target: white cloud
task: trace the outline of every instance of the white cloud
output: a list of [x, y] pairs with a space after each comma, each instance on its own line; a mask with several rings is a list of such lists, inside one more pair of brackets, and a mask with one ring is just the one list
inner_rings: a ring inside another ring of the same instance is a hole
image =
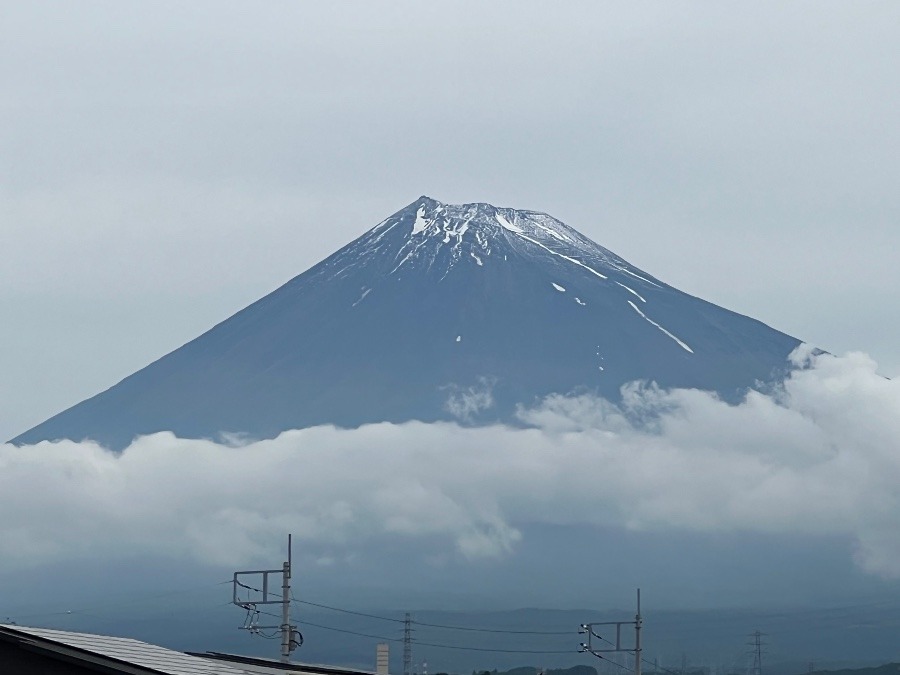
[[491, 408], [494, 404], [493, 392], [494, 380], [482, 376], [476, 384], [468, 387], [461, 387], [457, 385], [448, 385], [449, 394], [444, 408], [458, 419], [465, 422], [471, 422], [474, 416]]
[[520, 411], [527, 429], [499, 426], [468, 428], [449, 423], [374, 424], [354, 430], [321, 427], [287, 432], [275, 439], [244, 444], [179, 439], [166, 432], [142, 438], [118, 455], [90, 443], [59, 442], [27, 447], [0, 446], [0, 559], [7, 568], [67, 557], [103, 557], [149, 551], [222, 564], [241, 564], [269, 554], [267, 547], [288, 531], [323, 558], [358, 553], [371, 544], [393, 537], [437, 539], [467, 558], [513, 555], [525, 523], [592, 524], [646, 530], [738, 531], [851, 535], [858, 541], [856, 560], [865, 571], [887, 577], [900, 577], [900, 452], [900, 384], [880, 377], [868, 356], [852, 353], [846, 357], [813, 356], [772, 395], [752, 393], [739, 405], [730, 405], [703, 391], [631, 386], [620, 407], [591, 397], [551, 397], [538, 408]]

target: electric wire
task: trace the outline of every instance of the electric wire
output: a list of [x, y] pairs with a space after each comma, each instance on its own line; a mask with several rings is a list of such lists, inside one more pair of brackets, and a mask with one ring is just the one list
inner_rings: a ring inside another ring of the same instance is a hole
[[364, 633], [333, 627], [322, 625], [307, 621], [303, 621], [301, 625], [310, 626], [322, 629], [354, 635], [382, 641], [399, 642], [404, 641], [400, 638], [392, 638]]
[[598, 658], [608, 663], [616, 666], [620, 668], [629, 672], [633, 672], [632, 669], [618, 662], [601, 655], [594, 652], [589, 652]]
[[533, 650], [511, 649], [487, 648], [448, 645], [424, 642], [413, 640], [414, 644], [421, 646], [468, 651], [502, 653], [525, 654], [569, 654], [576, 653], [576, 650], [571, 649], [567, 650]]
[[544, 631], [522, 630], [492, 629], [487, 628], [458, 626], [430, 623], [413, 620], [412, 623], [422, 626], [429, 627], [452, 630], [466, 631], [486, 633], [511, 634], [528, 635], [572, 635], [577, 632], [572, 630], [566, 631]]
[[642, 662], [654, 666], [656, 673], [656, 670], [662, 671], [670, 674], [671, 675], [683, 675], [677, 671], [674, 671], [658, 665], [654, 662], [652, 662], [647, 659], [642, 657]]
[[[420, 646], [467, 651], [502, 653], [541, 654], [570, 654], [575, 650], [533, 650], [490, 648], [457, 645], [451, 645], [421, 641], [413, 639], [414, 644]], [[327, 626], [307, 621], [301, 621], [302, 625], [383, 641], [388, 642], [403, 642], [403, 638], [393, 638], [380, 635], [369, 634], [331, 626]], [[262, 610], [257, 610], [261, 614], [278, 617], [276, 614]], [[373, 617], [377, 619], [386, 617]]]
[[[260, 594], [262, 590], [233, 579], [230, 579], [200, 588], [169, 591], [124, 601], [77, 609], [61, 611], [38, 612], [21, 615], [11, 615], [8, 621], [42, 617], [77, 615], [85, 615], [187, 593], [194, 593], [234, 582], [240, 587]], [[412, 620], [412, 623], [422, 627], [439, 629], [491, 634], [564, 636], [570, 635], [576, 631], [550, 631], [499, 629], [436, 623]], [[425, 642], [413, 638], [415, 645], [434, 648], [478, 652], [536, 654], [568, 654], [575, 650], [540, 650], [495, 648]], [[803, 614], [814, 614], [845, 613], [849, 611], [886, 605], [890, 603], [883, 601], [837, 607], [771, 612], [769, 616], [781, 618]], [[405, 623], [402, 619], [373, 614], [295, 598], [291, 596], [291, 602], [336, 612], [399, 624]], [[303, 621], [303, 625], [386, 642], [403, 642], [403, 638], [395, 638]], [[642, 657], [641, 661], [669, 675], [682, 675], [677, 671], [659, 666], [654, 662]], [[599, 654], [593, 653], [597, 657], [622, 669], [632, 671], [628, 667]], [[264, 639], [279, 639], [278, 635], [256, 631]], [[256, 613], [279, 618], [281, 616], [256, 608]], [[598, 635], [602, 641], [615, 646], [612, 641]], [[256, 606], [251, 600], [244, 604]], [[215, 607], [233, 604], [229, 602]]]
[[297, 599], [292, 596], [292, 601], [298, 603], [338, 612], [375, 619], [404, 624], [404, 620], [370, 614], [357, 611], [344, 609], [318, 603]]
[[[437, 643], [425, 642], [414, 639], [412, 641], [415, 645], [436, 648], [450, 649], [466, 651], [502, 653], [553, 654], [565, 654], [572, 653], [572, 650], [531, 650], [513, 649], [487, 648], [459, 645], [450, 645]], [[392, 638], [383, 636], [368, 634], [330, 626], [323, 625], [303, 620], [302, 625], [309, 626], [383, 641], [396, 642], [402, 642], [402, 638]]]
[[[662, 667], [657, 666], [656, 664], [641, 656], [641, 662], [650, 665], [654, 665], [654, 668], [658, 668], [658, 669], [671, 675], [682, 675], [681, 673]], [[603, 641], [613, 646], [616, 646], [615, 643], [604, 637], [596, 634], [593, 634], [597, 637]], [[616, 663], [616, 665], [621, 665], [614, 662], [601, 656], [599, 657], [611, 663]], [[596, 657], [600, 655], [595, 654]]]
[[[545, 631], [523, 630], [496, 629], [476, 627], [458, 626], [426, 622], [414, 619], [410, 622], [419, 626], [443, 629], [486, 633], [532, 635], [572, 635], [576, 631]], [[292, 597], [292, 601], [299, 603], [333, 611], [375, 619], [404, 624], [404, 620], [371, 614], [298, 599]]]

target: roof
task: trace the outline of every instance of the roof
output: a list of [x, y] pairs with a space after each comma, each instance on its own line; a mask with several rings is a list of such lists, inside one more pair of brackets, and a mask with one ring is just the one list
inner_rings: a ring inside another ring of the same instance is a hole
[[251, 673], [265, 673], [273, 675], [291, 673], [301, 673], [305, 675], [376, 675], [373, 671], [369, 671], [335, 666], [301, 663], [285, 663], [269, 659], [216, 652], [207, 652], [203, 653], [187, 652], [191, 655], [217, 661], [228, 662], [240, 667]]
[[193, 656], [174, 650], [128, 638], [79, 633], [67, 631], [0, 624], [0, 639], [17, 643], [32, 650], [54, 655], [58, 658], [98, 666], [115, 667], [126, 673], [155, 673], [167, 675], [247, 675], [248, 671], [240, 667]]

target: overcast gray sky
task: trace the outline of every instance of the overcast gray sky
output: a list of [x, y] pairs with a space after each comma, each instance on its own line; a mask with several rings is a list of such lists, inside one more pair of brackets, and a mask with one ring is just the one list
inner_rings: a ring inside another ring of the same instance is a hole
[[26, 3], [0, 0], [0, 438], [9, 438], [167, 353], [313, 264], [423, 193], [450, 203], [476, 201], [547, 211], [666, 282], [835, 352], [863, 350], [890, 376], [900, 375], [900, 268], [895, 261], [900, 242], [900, 4], [893, 2], [704, 3], [368, 2]]

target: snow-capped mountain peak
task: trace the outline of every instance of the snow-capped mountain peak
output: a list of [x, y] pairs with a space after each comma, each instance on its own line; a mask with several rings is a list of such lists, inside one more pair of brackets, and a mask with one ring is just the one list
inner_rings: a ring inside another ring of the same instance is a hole
[[[465, 422], [498, 421], [517, 423], [517, 409], [549, 395], [586, 390], [615, 400], [629, 381], [655, 381], [661, 386], [700, 387], [734, 398], [756, 383], [777, 376], [799, 341], [755, 321], [681, 292], [661, 282], [548, 214], [478, 203], [453, 205], [422, 196], [321, 262], [202, 335], [103, 392], [63, 412], [14, 440], [30, 443], [49, 438], [91, 438], [122, 448], [136, 435], [167, 429], [186, 437], [213, 437], [222, 432], [239, 432], [258, 437], [273, 436], [288, 429], [320, 424], [354, 426], [370, 422], [449, 419], [464, 413]], [[476, 407], [459, 404], [477, 388]]]
[[[401, 274], [411, 268], [426, 269], [444, 279], [458, 265], [480, 267], [490, 264], [509, 262], [510, 257], [534, 261], [547, 258], [563, 265], [573, 265], [599, 279], [609, 280], [620, 285], [637, 282], [660, 288], [661, 283], [554, 217], [542, 212], [497, 207], [487, 203], [447, 204], [423, 195], [411, 204], [384, 220], [349, 247], [341, 251], [335, 265], [344, 270], [350, 258], [356, 258], [361, 262], [374, 259], [390, 261], [389, 275]], [[632, 290], [633, 297], [642, 298], [641, 294]]]

